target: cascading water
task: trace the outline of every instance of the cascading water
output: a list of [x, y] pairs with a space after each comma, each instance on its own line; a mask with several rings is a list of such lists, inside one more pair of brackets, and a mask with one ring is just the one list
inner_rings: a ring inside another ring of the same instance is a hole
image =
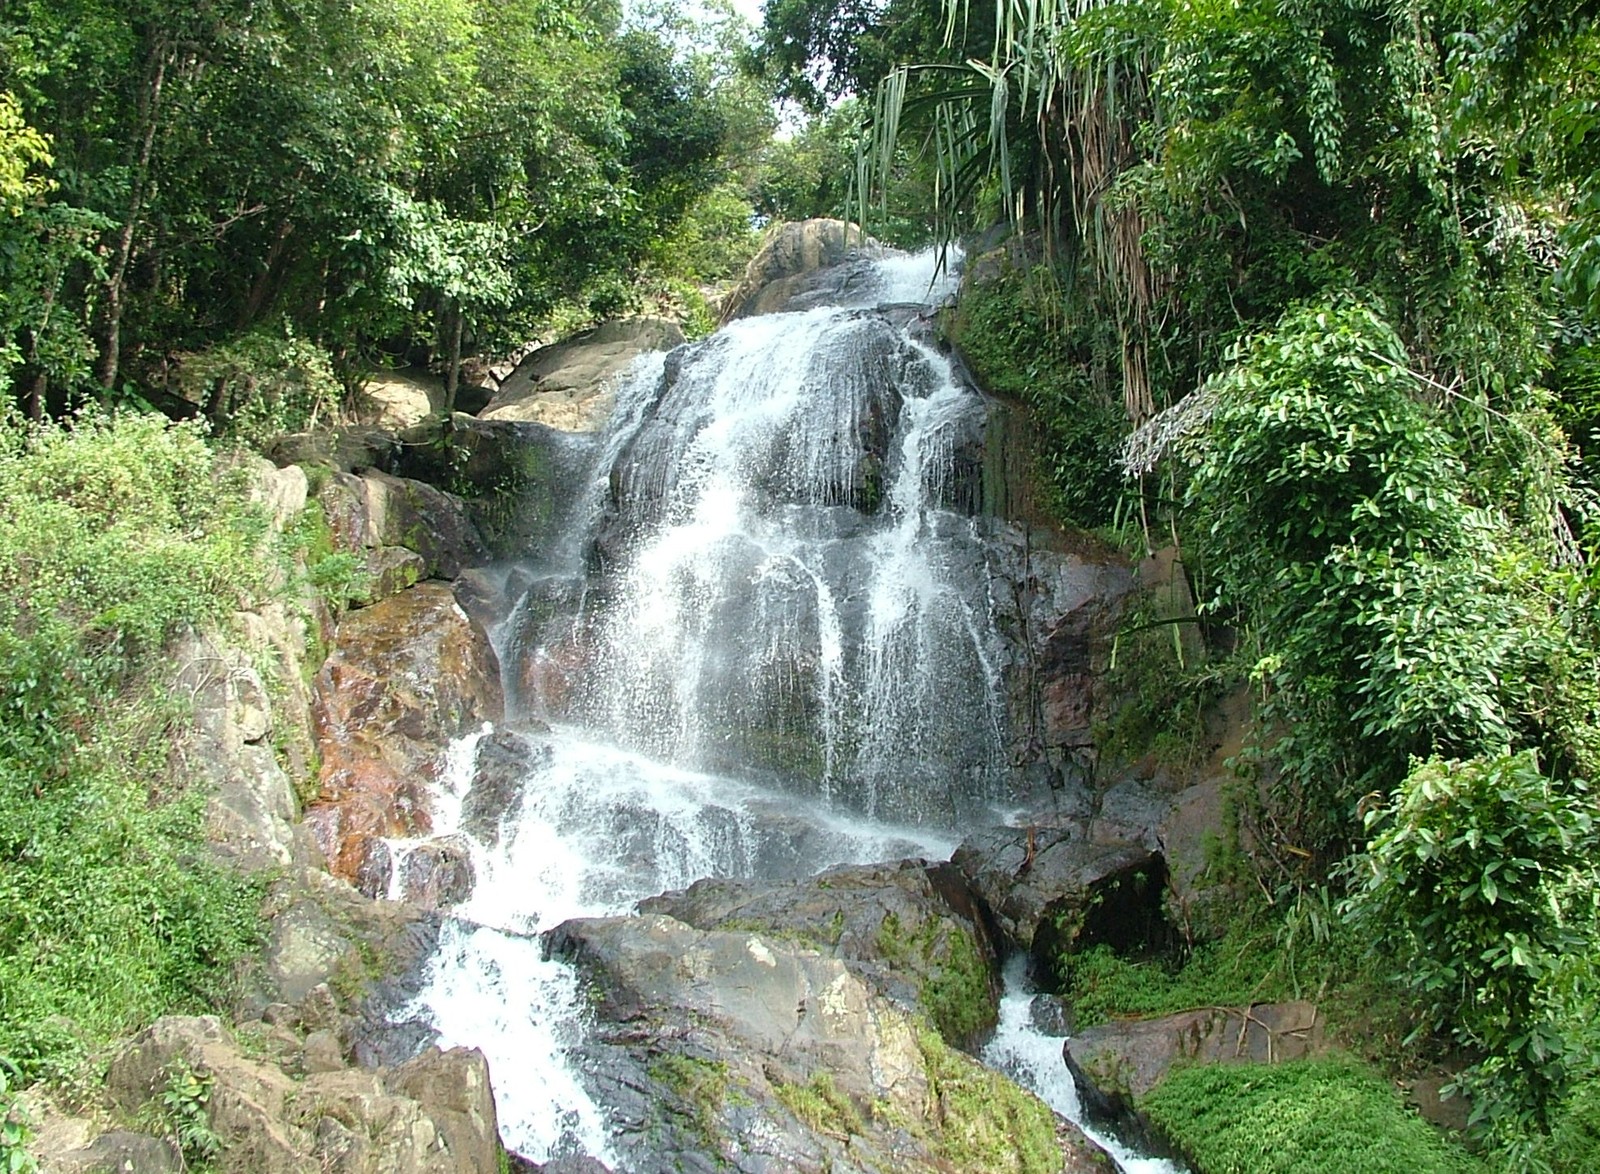
[[1026, 1087], [1062, 1116], [1079, 1124], [1087, 1136], [1108, 1153], [1122, 1174], [1182, 1174], [1183, 1168], [1168, 1160], [1140, 1155], [1117, 1138], [1086, 1123], [1077, 1087], [1063, 1060], [1064, 1035], [1042, 1029], [1034, 1022], [1033, 1005], [1036, 997], [1027, 980], [1026, 960], [1020, 956], [1012, 959], [1005, 970], [1005, 987], [994, 1037], [984, 1049], [982, 1059]]
[[434, 796], [434, 835], [466, 842], [476, 874], [470, 899], [452, 911], [409, 1014], [430, 1024], [443, 1044], [480, 1047], [493, 1069], [503, 1139], [535, 1161], [577, 1152], [610, 1159], [605, 1119], [565, 1060], [583, 1032], [584, 1001], [570, 968], [542, 957], [537, 935], [571, 917], [625, 915], [639, 899], [707, 877], [799, 878], [834, 864], [950, 855], [963, 820], [990, 809], [1001, 793], [1005, 716], [984, 553], [972, 516], [985, 406], [940, 354], [914, 337], [930, 302], [948, 293], [928, 256], [886, 258], [867, 270], [849, 304], [738, 321], [697, 345], [641, 361], [620, 390], [610, 429], [595, 441], [593, 475], [571, 531], [516, 572], [523, 599], [494, 634], [516, 723], [551, 725], [528, 738], [496, 733], [516, 759], [516, 796], [484, 806], [474, 772], [480, 734], [459, 744]]
[[627, 437], [612, 437], [607, 506], [596, 537], [612, 583], [593, 623], [591, 664], [575, 708], [577, 719], [654, 758], [697, 769], [765, 770], [783, 783], [873, 815], [940, 824], [990, 799], [998, 775], [1001, 713], [981, 549], [967, 520], [939, 508], [952, 489], [953, 450], [981, 429], [983, 405], [935, 351], [912, 341], [883, 314], [831, 308], [741, 321], [629, 385], [619, 407]]

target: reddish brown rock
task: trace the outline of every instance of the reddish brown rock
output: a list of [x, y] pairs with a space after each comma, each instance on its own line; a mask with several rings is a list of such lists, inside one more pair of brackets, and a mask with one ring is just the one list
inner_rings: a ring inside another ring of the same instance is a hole
[[305, 818], [335, 874], [355, 881], [375, 837], [423, 835], [432, 829], [424, 798], [448, 742], [502, 717], [499, 668], [485, 632], [462, 611], [447, 583], [425, 582], [342, 618], [335, 632], [335, 648], [317, 676], [313, 711], [322, 755], [321, 794]]

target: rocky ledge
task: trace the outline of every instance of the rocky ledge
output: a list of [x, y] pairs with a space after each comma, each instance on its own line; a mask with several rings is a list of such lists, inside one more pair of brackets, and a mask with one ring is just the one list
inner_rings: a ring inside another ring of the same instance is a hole
[[757, 1174], [836, 1171], [983, 1171], [1052, 1167], [1074, 1174], [1111, 1170], [1105, 1155], [1028, 1093], [945, 1043], [937, 1033], [865, 982], [841, 959], [771, 934], [747, 930], [700, 930], [662, 914], [570, 921], [551, 932], [551, 952], [571, 961], [594, 994], [595, 1028], [580, 1050], [585, 1078], [612, 1112], [618, 1168], [637, 1174], [725, 1170]]

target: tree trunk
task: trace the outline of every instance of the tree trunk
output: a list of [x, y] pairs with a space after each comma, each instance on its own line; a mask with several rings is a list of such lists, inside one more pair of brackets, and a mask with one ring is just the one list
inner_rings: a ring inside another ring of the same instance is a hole
[[275, 233], [261, 272], [252, 285], [240, 321], [240, 329], [247, 329], [258, 319], [268, 300], [276, 281], [280, 265], [285, 254], [287, 242], [294, 228], [292, 220], [284, 219]]
[[119, 371], [124, 293], [138, 226], [147, 192], [150, 165], [167, 65], [168, 48], [165, 36], [157, 35], [151, 44], [147, 60], [147, 81], [140, 93], [137, 116], [138, 147], [129, 197], [128, 213], [120, 233], [107, 278], [104, 314], [105, 338], [97, 374], [100, 385], [107, 391], [114, 389]]
[[461, 358], [464, 324], [464, 316], [458, 301], [452, 300], [450, 304], [448, 328], [449, 338], [443, 412], [447, 421], [454, 412], [461, 367]]
[[24, 401], [24, 410], [28, 419], [35, 422], [42, 422], [45, 397], [48, 385], [48, 375], [42, 370], [38, 370], [29, 383], [29, 388]]

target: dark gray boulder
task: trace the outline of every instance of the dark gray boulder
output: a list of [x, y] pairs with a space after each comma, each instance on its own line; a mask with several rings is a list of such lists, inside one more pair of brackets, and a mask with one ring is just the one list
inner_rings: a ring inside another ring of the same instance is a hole
[[951, 860], [992, 913], [997, 926], [1009, 941], [1032, 953], [1036, 964], [1049, 971], [1058, 955], [1099, 943], [1133, 951], [1165, 945], [1168, 932], [1161, 905], [1166, 873], [1161, 856], [1142, 845], [1122, 842], [1100, 843], [1087, 840], [1073, 827], [990, 827], [966, 839]]

